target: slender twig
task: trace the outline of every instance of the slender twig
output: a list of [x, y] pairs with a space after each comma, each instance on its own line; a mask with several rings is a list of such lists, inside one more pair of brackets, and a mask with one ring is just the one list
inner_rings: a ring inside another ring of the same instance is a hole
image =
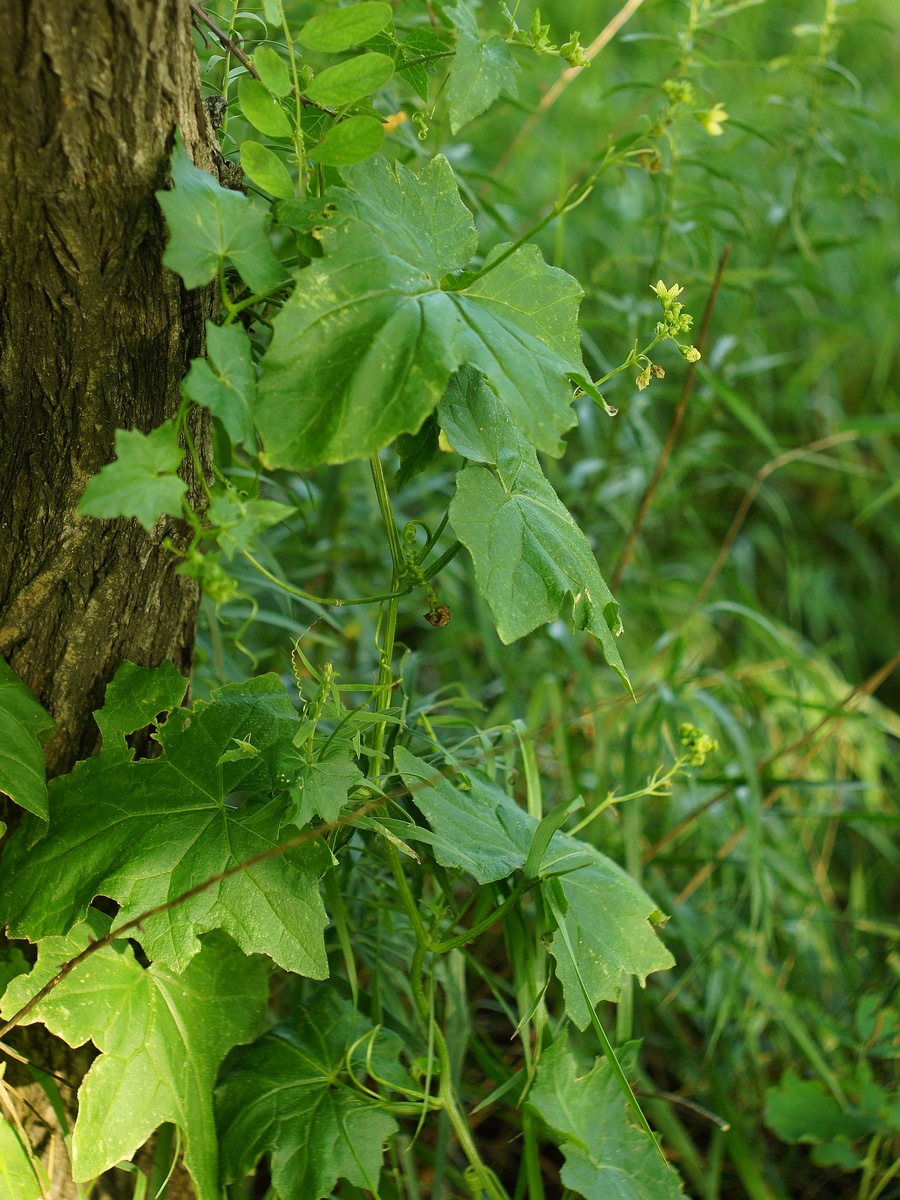
[[[836, 722], [825, 739], [820, 739], [818, 746], [830, 738], [838, 726], [849, 714], [849, 706], [859, 694], [865, 698], [871, 694], [900, 663], [900, 654], [859, 685], [854, 685], [834, 710], [827, 713], [797, 740], [775, 751], [756, 765], [757, 774], [762, 774], [778, 760], [798, 751], [808, 744], [831, 722]], [[645, 865], [651, 861], [667, 846], [689, 829], [705, 811], [730, 795], [734, 789], [735, 784], [731, 784], [705, 801], [664, 834], [658, 841], [643, 854], [641, 862]], [[810, 760], [804, 756], [803, 766]]]
[[146, 910], [130, 920], [112, 929], [104, 936], [91, 942], [83, 951], [61, 965], [57, 972], [30, 1000], [0, 1027], [0, 1040], [16, 1026], [85, 959], [126, 935], [131, 930], [140, 929], [146, 921], [174, 909], [232, 877], [261, 863], [281, 856], [291, 850], [327, 835], [335, 829], [351, 824], [359, 817], [381, 806], [384, 801], [380, 798], [364, 805], [334, 822], [324, 823], [303, 831], [294, 837], [281, 842], [206, 879], [172, 899]]
[[[537, 107], [530, 115], [499, 161], [494, 171], [495, 176], [501, 174], [520, 145], [531, 133], [534, 127], [569, 85], [583, 70], [585, 66], [575, 66], [566, 68], [540, 101]], [[584, 51], [585, 65], [593, 60], [637, 10], [644, 0], [627, 0], [624, 6], [607, 24], [601, 32]]]
[[847, 442], [857, 440], [861, 435], [859, 430], [846, 430], [817, 440], [782, 454], [768, 462], [759, 470], [741, 502], [731, 526], [722, 544], [717, 557], [706, 578], [700, 588], [694, 601], [695, 608], [701, 605], [710, 591], [727, 559], [732, 545], [738, 534], [757, 494], [766, 480], [773, 472], [790, 463]]
[[[834, 735], [836, 729], [856, 709], [850, 710], [847, 703], [852, 699], [861, 701], [872, 694], [900, 664], [900, 652], [854, 690], [845, 701], [841, 711], [834, 719], [836, 723], [815, 742], [790, 773], [788, 780], [775, 787], [763, 800], [761, 809], [770, 809], [790, 786], [792, 781], [802, 774], [815, 756]], [[743, 824], [717, 850], [713, 858], [700, 868], [676, 898], [675, 904], [683, 904], [707, 881], [714, 871], [731, 853], [742, 840], [748, 829], [747, 824]]]
[[[681, 430], [688, 402], [692, 393], [697, 367], [696, 361], [690, 363], [685, 376], [679, 400], [666, 441], [662, 449], [655, 471], [642, 496], [637, 513], [620, 557], [616, 565], [610, 586], [613, 592], [617, 591], [656, 491], [665, 471], [673, 449]], [[697, 350], [702, 352], [727, 263], [733, 246], [729, 243], [725, 248], [719, 262], [716, 275], [709, 295], [695, 344]]]
[[241, 48], [217, 23], [196, 0], [189, 0], [189, 4], [192, 14], [210, 30], [228, 53], [233, 54], [255, 79], [260, 79], [258, 72], [248, 57]]

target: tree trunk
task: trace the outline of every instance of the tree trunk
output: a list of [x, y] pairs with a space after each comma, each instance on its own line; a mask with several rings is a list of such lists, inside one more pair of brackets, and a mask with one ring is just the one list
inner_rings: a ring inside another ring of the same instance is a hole
[[58, 774], [95, 749], [97, 731], [90, 714], [102, 701], [105, 685], [124, 658], [149, 667], [170, 659], [186, 674], [190, 667], [198, 594], [195, 582], [177, 574], [161, 539], [185, 533], [165, 518], [150, 536], [134, 522], [77, 518], [76, 506], [90, 477], [112, 459], [115, 428], [150, 430], [175, 413], [187, 362], [201, 351], [208, 292], [185, 293], [179, 279], [160, 264], [166, 231], [153, 192], [164, 185], [176, 124], [198, 166], [213, 167], [212, 137], [204, 108], [187, 0], [4, 0], [0, 60], [0, 393], [3, 401], [3, 440], [0, 449], [0, 651], [56, 719], [58, 728], [47, 747], [48, 771]]
[[[149, 536], [135, 521], [80, 519], [75, 510], [88, 480], [112, 458], [115, 428], [150, 430], [175, 413], [188, 360], [202, 352], [204, 323], [213, 303], [207, 290], [186, 294], [178, 278], [161, 265], [166, 230], [153, 191], [164, 186], [176, 125], [197, 165], [212, 170], [217, 147], [204, 108], [187, 0], [0, 0], [0, 455], [0, 652], [58, 722], [45, 751], [49, 775], [59, 774], [96, 749], [98, 733], [90, 713], [101, 704], [106, 684], [124, 658], [149, 667], [170, 659], [186, 675], [190, 669], [198, 598], [196, 583], [174, 573], [175, 561], [161, 541], [184, 539], [182, 523], [165, 517]], [[66, 1154], [45, 1093], [10, 1062], [7, 1081], [19, 1084], [29, 1107], [23, 1108], [29, 1134], [53, 1171], [52, 1198], [74, 1196]], [[76, 1085], [92, 1057], [86, 1050], [72, 1051], [35, 1026], [17, 1032], [19, 1048], [40, 1066]], [[135, 1179], [115, 1171], [130, 1196]], [[201, 448], [208, 442], [208, 429], [197, 428]], [[73, 1094], [62, 1088], [67, 1108]]]

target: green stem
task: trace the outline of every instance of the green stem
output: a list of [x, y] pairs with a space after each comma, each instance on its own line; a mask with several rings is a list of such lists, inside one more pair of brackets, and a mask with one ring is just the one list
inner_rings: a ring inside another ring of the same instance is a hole
[[587, 199], [600, 172], [596, 172], [583, 183], [570, 190], [565, 197], [555, 203], [548, 214], [512, 243], [500, 254], [475, 272], [465, 272], [455, 283], [452, 279], [441, 283], [442, 290], [451, 291], [460, 290], [468, 287], [498, 267], [560, 215], [571, 211]]
[[[389, 708], [394, 682], [392, 665], [397, 623], [400, 585], [407, 572], [402, 540], [394, 517], [383, 467], [379, 454], [370, 457], [370, 466], [380, 512], [386, 529], [392, 561], [392, 575], [390, 597], [386, 602], [378, 681], [375, 697], [376, 712]], [[376, 766], [385, 741], [386, 722], [382, 721], [376, 725], [373, 746], [374, 754], [372, 761]]]
[[299, 81], [294, 48], [284, 8], [283, 0], [277, 0], [284, 38], [289, 53], [295, 101], [295, 129], [293, 138], [298, 171], [298, 195], [301, 199], [305, 194], [305, 155], [302, 126], [302, 116], [303, 102], [299, 85]]

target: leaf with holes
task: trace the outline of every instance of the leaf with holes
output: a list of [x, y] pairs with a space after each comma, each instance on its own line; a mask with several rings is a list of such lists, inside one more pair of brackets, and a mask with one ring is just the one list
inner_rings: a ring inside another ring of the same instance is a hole
[[[102, 709], [97, 717], [105, 736], [102, 751], [50, 784], [50, 831], [35, 845], [32, 818], [25, 821], [6, 849], [0, 886], [0, 916], [13, 936], [33, 939], [65, 933], [84, 914], [95, 895], [109, 896], [123, 906], [116, 920], [124, 922], [197, 888], [191, 898], [144, 922], [136, 935], [150, 957], [179, 972], [199, 950], [199, 933], [224, 928], [247, 953], [266, 953], [287, 970], [322, 979], [328, 972], [322, 933], [327, 920], [317, 885], [331, 858], [321, 841], [277, 853], [290, 803], [288, 788], [300, 763], [291, 742], [300, 721], [279, 678], [269, 675], [217, 689], [209, 703], [198, 701], [192, 710], [174, 707], [154, 735], [164, 748], [160, 757], [133, 760], [124, 736], [147, 722], [147, 702], [112, 722]], [[150, 709], [159, 701], [158, 672], [150, 671], [141, 679], [130, 666], [128, 685], [153, 695]], [[205, 887], [208, 881], [260, 855], [269, 856]]]

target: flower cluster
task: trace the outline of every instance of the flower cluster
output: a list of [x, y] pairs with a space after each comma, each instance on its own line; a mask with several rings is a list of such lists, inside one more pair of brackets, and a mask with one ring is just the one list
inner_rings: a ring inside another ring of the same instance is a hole
[[679, 726], [679, 733], [681, 744], [684, 748], [690, 765], [696, 767], [703, 766], [708, 755], [715, 752], [718, 748], [718, 742], [707, 735], [702, 729], [689, 723], [684, 723]]

